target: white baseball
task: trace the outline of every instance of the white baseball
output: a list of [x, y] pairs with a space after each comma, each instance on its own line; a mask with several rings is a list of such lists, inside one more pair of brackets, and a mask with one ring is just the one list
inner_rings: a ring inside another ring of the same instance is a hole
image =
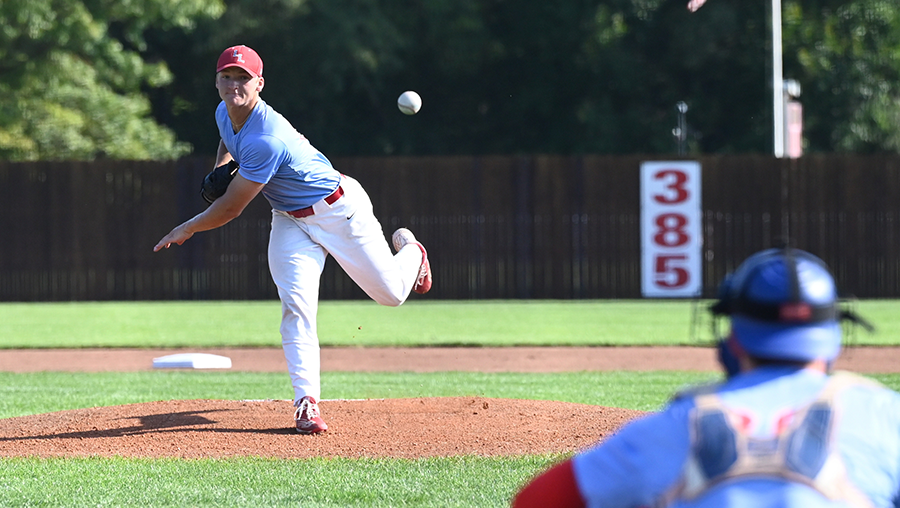
[[404, 91], [397, 100], [397, 104], [400, 111], [407, 115], [414, 115], [419, 111], [422, 105], [422, 98], [414, 91]]

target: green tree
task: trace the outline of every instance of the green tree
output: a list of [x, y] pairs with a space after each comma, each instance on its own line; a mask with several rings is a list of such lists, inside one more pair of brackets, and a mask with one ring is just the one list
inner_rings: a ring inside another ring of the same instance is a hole
[[785, 2], [784, 28], [785, 34], [785, 70], [800, 81], [803, 89], [801, 99], [804, 105], [805, 135], [811, 151], [870, 152], [900, 150], [900, 89], [896, 86], [900, 79], [900, 6], [894, 0], [816, 1], [793, 1]]
[[[688, 13], [685, 0], [573, 0], [552, 2], [531, 0], [225, 0], [226, 10], [220, 19], [203, 18], [191, 32], [150, 30], [145, 59], [168, 62], [177, 77], [173, 85], [152, 91], [154, 116], [204, 153], [213, 154], [218, 138], [212, 116], [218, 98], [213, 87], [213, 63], [225, 46], [247, 44], [258, 50], [266, 63], [264, 98], [329, 155], [548, 153], [670, 153], [675, 151], [676, 102], [687, 102], [692, 151], [706, 153], [772, 153], [771, 2], [760, 0], [710, 0], [697, 13]], [[894, 0], [783, 0], [785, 76], [800, 81], [809, 152], [900, 150], [900, 110], [897, 87], [900, 70], [900, 9]], [[411, 118], [398, 113], [394, 100], [406, 89], [418, 90], [424, 101], [422, 112]]]
[[[392, 101], [402, 92], [391, 89], [390, 79], [404, 68], [402, 49], [414, 43], [380, 2], [374, 0], [226, 0], [227, 8], [221, 19], [200, 22], [195, 30], [178, 38], [151, 33], [148, 40], [157, 57], [169, 62], [177, 77], [175, 86], [167, 87], [154, 96], [155, 112], [183, 139], [190, 140], [199, 152], [214, 154], [219, 139], [213, 119], [214, 110], [219, 101], [214, 85], [214, 63], [222, 50], [235, 44], [246, 44], [258, 51], [264, 62], [265, 89], [261, 96], [286, 117], [302, 132], [329, 154], [391, 153], [393, 138], [384, 124], [390, 113], [398, 113]], [[420, 15], [416, 13], [404, 23], [415, 23]]]
[[106, 0], [8, 0], [0, 4], [0, 157], [9, 160], [89, 160], [99, 157], [126, 159], [157, 159], [176, 158], [190, 151], [190, 144], [177, 141], [172, 131], [156, 122], [151, 115], [151, 104], [144, 91], [165, 85], [173, 79], [165, 61], [145, 61], [140, 54], [147, 48], [142, 34], [151, 27], [166, 30], [190, 30], [197, 18], [219, 16], [224, 6], [216, 0], [137, 0], [126, 2]]

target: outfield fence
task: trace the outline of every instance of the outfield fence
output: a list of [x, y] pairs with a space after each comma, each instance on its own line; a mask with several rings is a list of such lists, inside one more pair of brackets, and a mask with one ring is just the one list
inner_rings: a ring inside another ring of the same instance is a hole
[[[635, 156], [536, 156], [335, 158], [331, 161], [341, 171], [358, 179], [368, 191], [387, 235], [399, 226], [409, 227], [428, 248], [436, 283], [428, 299], [515, 299], [640, 298], [640, 163], [654, 158]], [[199, 195], [199, 181], [212, 165], [212, 159], [197, 157], [162, 163], [120, 161], [0, 163], [0, 213], [5, 241], [0, 242], [0, 301], [224, 299], [277, 299], [267, 268], [266, 251], [271, 211], [261, 196], [240, 217], [218, 230], [197, 234], [184, 245], [154, 254], [152, 248], [171, 228], [206, 207]], [[813, 155], [794, 160], [759, 156], [702, 156], [704, 296], [712, 296], [721, 277], [749, 254], [789, 237], [794, 245], [815, 252], [831, 265], [842, 291], [863, 298], [900, 297], [900, 155]], [[354, 299], [366, 297], [330, 258], [321, 282], [323, 299]]]

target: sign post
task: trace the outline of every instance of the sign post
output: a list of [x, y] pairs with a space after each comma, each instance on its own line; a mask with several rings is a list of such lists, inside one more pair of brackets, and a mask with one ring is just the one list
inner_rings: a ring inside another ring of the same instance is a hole
[[642, 293], [644, 297], [695, 297], [702, 293], [702, 235], [701, 212], [701, 169], [698, 161], [648, 161], [641, 164], [641, 225], [642, 247]]

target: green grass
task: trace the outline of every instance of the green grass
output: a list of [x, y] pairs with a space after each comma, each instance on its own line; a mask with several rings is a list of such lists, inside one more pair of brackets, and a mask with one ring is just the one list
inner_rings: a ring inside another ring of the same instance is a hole
[[[383, 459], [352, 460], [344, 459], [277, 460], [251, 457], [222, 460], [91, 458], [55, 459], [19, 458], [0, 459], [0, 506], [195, 506], [432, 507], [508, 506], [509, 498], [527, 478], [563, 456], [556, 455], [496, 458], [466, 457], [413, 460]], [[444, 345], [696, 345], [711, 338], [705, 304], [682, 301], [492, 301], [452, 302], [412, 301], [394, 310], [368, 302], [322, 302], [318, 319], [322, 345], [407, 346]], [[0, 304], [0, 348], [97, 347], [191, 347], [278, 346], [279, 302], [260, 302], [172, 302]], [[324, 372], [323, 387], [329, 398], [382, 398], [474, 395], [490, 397], [565, 401], [646, 410], [658, 409], [678, 388], [718, 378], [715, 374], [684, 372], [588, 372], [529, 374]], [[292, 394], [286, 373], [155, 371], [127, 373], [0, 373], [0, 414], [1, 418], [71, 409], [171, 399], [290, 399]], [[857, 310], [880, 328], [876, 335], [856, 334], [854, 345], [893, 345], [900, 341], [900, 306], [896, 301], [860, 301]], [[872, 376], [895, 389], [900, 388], [900, 374]]]
[[559, 457], [542, 456], [487, 459], [471, 457], [412, 460], [337, 459], [275, 460], [256, 458], [216, 460], [74, 459], [0, 459], [0, 506], [199, 506], [386, 507], [476, 507], [505, 506], [521, 482]]
[[[696, 303], [686, 300], [552, 301], [415, 301], [396, 308], [387, 308], [370, 301], [321, 302], [318, 317], [320, 343], [325, 346], [450, 346], [578, 345], [583, 346], [616, 345], [689, 345], [708, 344], [712, 338], [707, 302]], [[68, 303], [0, 303], [0, 348], [121, 347], [194, 347], [279, 346], [280, 303], [276, 301], [223, 301], [219, 302], [90, 302]], [[870, 335], [860, 330], [855, 339], [856, 345], [888, 345], [900, 342], [900, 300], [868, 300], [859, 302], [858, 311], [878, 326], [878, 333]]]
[[[682, 372], [587, 372], [530, 374], [518, 373], [487, 374], [466, 372], [414, 373], [376, 373], [324, 372], [323, 377], [323, 392], [333, 399], [430, 397], [471, 395], [498, 398], [553, 400], [644, 410], [657, 409], [675, 388], [718, 378], [715, 374]], [[66, 372], [0, 373], [0, 418], [73, 409], [163, 400], [211, 399], [232, 400], [255, 399], [291, 399], [293, 395], [286, 373], [171, 371], [147, 371], [126, 373], [70, 373]]]
[[[332, 399], [474, 396], [501, 398], [561, 401], [651, 411], [660, 408], [675, 391], [688, 386], [720, 379], [715, 373], [672, 371], [637, 372], [631, 371], [604, 372], [589, 371], [560, 373], [496, 373], [488, 374], [465, 372], [417, 373], [375, 373], [323, 372], [323, 390]], [[84, 373], [48, 372], [30, 373], [0, 373], [0, 418], [46, 413], [63, 410], [106, 406], [162, 400], [211, 399], [230, 400], [257, 399], [292, 399], [292, 394], [286, 374], [242, 372], [182, 372]], [[872, 377], [894, 389], [900, 389], [900, 374], [877, 374]]]

